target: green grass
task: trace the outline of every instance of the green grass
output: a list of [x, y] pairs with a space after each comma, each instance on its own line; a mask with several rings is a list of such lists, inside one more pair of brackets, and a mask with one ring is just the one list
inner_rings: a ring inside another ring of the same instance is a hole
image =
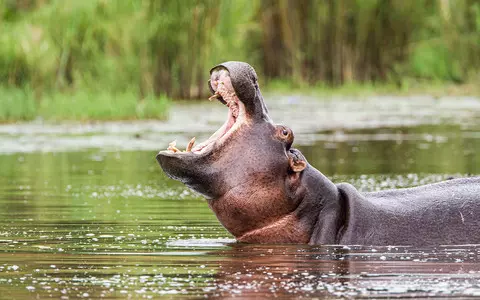
[[137, 93], [130, 91], [113, 93], [105, 91], [101, 92], [88, 91], [82, 90], [71, 93], [66, 93], [54, 92], [46, 94], [36, 99], [30, 89], [10, 88], [0, 87], [0, 92], [2, 96], [0, 99], [0, 122], [25, 121], [31, 120], [37, 117], [41, 117], [46, 120], [78, 120], [82, 121], [91, 120], [146, 119], [166, 119], [170, 101], [166, 96], [154, 97], [156, 96], [147, 96], [142, 100], [138, 100]]
[[355, 82], [346, 83], [340, 86], [335, 87], [322, 83], [310, 85], [304, 84], [297, 84], [289, 80], [272, 80], [261, 87], [265, 94], [296, 94], [318, 96], [328, 96], [332, 95], [353, 96], [390, 95], [408, 96], [409, 95], [430, 95], [435, 97], [446, 96], [476, 96], [480, 97], [480, 80], [459, 84], [437, 80], [422, 80], [403, 78], [401, 85], [389, 82], [367, 82], [363, 83]]
[[32, 119], [38, 116], [48, 119], [122, 119], [161, 118], [165, 116], [169, 99], [197, 99], [206, 97], [209, 92], [206, 84], [209, 68], [223, 61], [234, 60], [246, 61], [255, 67], [265, 91], [276, 93], [359, 95], [397, 94], [480, 95], [480, 0], [427, 0], [407, 1], [367, 0], [304, 1], [264, 0], [201, 0], [189, 1], [167, 0], [67, 1], [63, 0], [31, 1], [0, 0], [0, 86], [0, 122]]
[[[28, 88], [0, 87], [0, 122], [30, 121], [38, 117], [51, 121], [72, 120], [82, 121], [95, 120], [159, 119], [164, 119], [168, 117], [168, 111], [172, 101], [166, 96], [157, 97], [150, 95], [140, 101], [136, 91], [115, 92], [105, 91], [98, 92], [85, 90], [70, 92], [54, 92], [46, 93], [40, 97], [35, 97], [34, 92]], [[480, 96], [480, 85], [474, 82], [462, 84], [446, 83], [442, 81], [421, 81], [410, 79], [403, 82], [401, 86], [391, 83], [348, 83], [338, 87], [334, 87], [324, 84], [309, 85], [305, 84], [296, 84], [288, 80], [272, 80], [260, 87], [265, 94], [291, 94], [319, 96], [361, 96], [384, 95], [430, 95], [437, 97], [446, 95], [455, 96]]]
[[7, 122], [21, 120], [30, 120], [34, 118], [36, 114], [37, 110], [37, 104], [34, 98], [33, 92], [29, 88], [24, 89], [16, 88], [6, 88], [0, 86], [0, 122]]

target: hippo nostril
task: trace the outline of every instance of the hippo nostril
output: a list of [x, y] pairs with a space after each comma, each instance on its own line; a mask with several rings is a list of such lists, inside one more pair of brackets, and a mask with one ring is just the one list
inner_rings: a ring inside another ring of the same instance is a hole
[[300, 158], [296, 149], [293, 148], [289, 150], [289, 151], [293, 156], [295, 160], [300, 160]]

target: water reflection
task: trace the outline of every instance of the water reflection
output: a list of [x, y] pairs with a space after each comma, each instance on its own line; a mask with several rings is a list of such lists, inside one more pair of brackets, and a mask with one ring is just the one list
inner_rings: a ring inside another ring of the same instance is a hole
[[23, 253], [19, 251], [0, 253], [0, 291], [3, 297], [28, 298], [38, 295], [43, 297], [106, 298], [154, 298], [160, 295], [229, 298], [237, 296], [246, 297], [264, 297], [268, 296], [287, 297], [379, 297], [480, 296], [480, 248], [476, 246], [452, 246], [418, 249], [403, 247], [319, 246], [277, 245], [252, 245], [231, 243], [219, 244], [219, 240], [196, 239], [187, 247], [188, 240], [176, 249], [137, 251], [126, 253], [93, 253], [87, 254], [65, 253], [55, 253], [44, 251]]
[[480, 147], [480, 133], [477, 131], [463, 130], [460, 126], [444, 125], [434, 126], [424, 126], [400, 128], [384, 128], [365, 130], [334, 132], [328, 132], [320, 134], [313, 134], [312, 143], [308, 145], [299, 147], [309, 160], [309, 162], [327, 174], [357, 174], [362, 173], [375, 174], [396, 173], [450, 173], [479, 174], [480, 158], [477, 154]]
[[218, 272], [215, 276], [216, 288], [215, 295], [229, 297], [239, 294], [245, 297], [254, 297], [269, 295], [284, 297], [300, 296], [319, 297], [337, 296], [342, 297], [409, 297], [479, 295], [480, 264], [478, 264], [480, 248], [473, 246], [443, 247], [427, 249], [414, 249], [403, 247], [391, 247], [329, 246], [319, 247], [297, 246], [265, 246], [236, 244], [227, 250], [221, 251], [223, 258], [220, 262]]

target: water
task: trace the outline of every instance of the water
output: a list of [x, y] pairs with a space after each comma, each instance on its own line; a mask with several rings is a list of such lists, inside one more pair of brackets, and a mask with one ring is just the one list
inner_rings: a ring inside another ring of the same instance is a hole
[[[225, 119], [224, 107], [201, 103], [176, 105], [170, 122], [124, 122], [81, 124], [68, 123], [45, 125], [40, 123], [0, 126], [0, 267], [0, 299], [57, 298], [94, 298], [221, 297], [293, 296], [298, 297], [397, 297], [415, 296], [470, 297], [480, 296], [480, 245], [441, 246], [433, 248], [281, 245], [257, 245], [237, 244], [218, 222], [201, 197], [184, 188], [183, 184], [167, 179], [154, 160], [155, 153], [174, 139], [185, 144], [194, 135], [203, 140]], [[412, 186], [480, 173], [480, 101], [476, 99], [393, 99], [389, 98], [318, 101], [300, 97], [281, 97], [275, 102], [269, 101], [273, 119], [293, 127], [296, 133], [296, 144], [311, 163], [336, 182], [348, 181], [362, 191], [369, 191]], [[319, 115], [313, 118], [306, 117], [312, 110]]]

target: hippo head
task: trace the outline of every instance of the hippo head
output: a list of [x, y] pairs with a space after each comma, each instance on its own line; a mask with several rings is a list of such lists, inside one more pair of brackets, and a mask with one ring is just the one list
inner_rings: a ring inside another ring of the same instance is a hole
[[270, 118], [258, 86], [256, 73], [250, 65], [240, 62], [227, 62], [214, 67], [210, 72], [209, 87], [213, 94], [211, 98], [216, 99], [228, 107], [228, 117], [224, 124], [206, 141], [194, 147], [190, 144], [185, 151], [180, 151], [173, 145], [158, 154], [156, 158], [164, 171], [169, 177], [182, 182], [190, 188], [205, 196], [210, 206], [222, 224], [238, 239], [252, 231], [256, 230], [280, 219], [296, 210], [299, 204], [296, 195], [299, 191], [298, 177], [307, 165], [304, 159], [300, 159], [297, 150], [291, 148], [294, 139], [293, 132], [287, 127], [274, 124]]

